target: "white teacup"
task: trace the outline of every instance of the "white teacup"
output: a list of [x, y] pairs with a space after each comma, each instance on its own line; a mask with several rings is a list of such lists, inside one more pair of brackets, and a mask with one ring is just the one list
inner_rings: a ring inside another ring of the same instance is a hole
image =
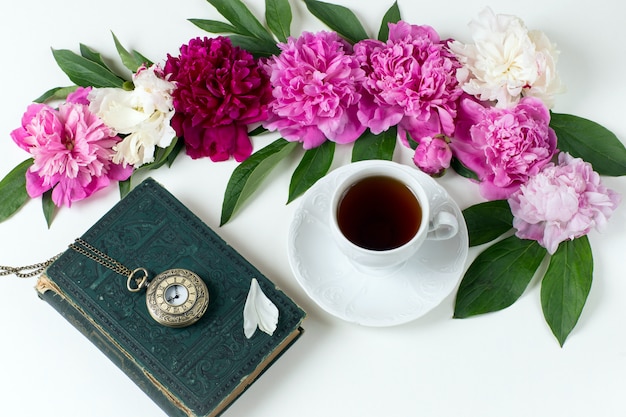
[[353, 163], [360, 168], [340, 179], [330, 199], [330, 228], [332, 236], [340, 249], [357, 268], [365, 272], [375, 274], [386, 273], [399, 267], [415, 254], [427, 239], [440, 240], [452, 238], [458, 231], [458, 221], [454, 214], [442, 209], [432, 212], [429, 199], [432, 188], [425, 182], [433, 180], [419, 170], [389, 161], [364, 161]]

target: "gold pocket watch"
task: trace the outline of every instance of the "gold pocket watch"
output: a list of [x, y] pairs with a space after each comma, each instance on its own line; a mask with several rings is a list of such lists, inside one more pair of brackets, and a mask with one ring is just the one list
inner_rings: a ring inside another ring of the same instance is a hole
[[162, 325], [173, 327], [184, 327], [192, 324], [201, 318], [208, 306], [208, 290], [206, 285], [198, 275], [191, 271], [184, 269], [171, 269], [160, 273], [151, 280], [146, 289], [146, 304], [151, 317]]
[[198, 321], [207, 310], [209, 302], [209, 294], [207, 286], [197, 274], [188, 270], [179, 268], [167, 270], [156, 275], [153, 279], [149, 280], [146, 268], [138, 268], [131, 270], [85, 241], [79, 238], [70, 247], [79, 253], [117, 273], [127, 277], [127, 288], [131, 293], [146, 290], [146, 306], [151, 317], [159, 324], [170, 327], [186, 327]]

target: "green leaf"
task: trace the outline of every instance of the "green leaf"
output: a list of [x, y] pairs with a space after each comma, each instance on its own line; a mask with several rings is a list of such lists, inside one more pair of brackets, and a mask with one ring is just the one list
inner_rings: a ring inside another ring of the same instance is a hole
[[558, 147], [560, 151], [567, 152], [575, 157], [579, 157], [592, 164], [594, 170], [601, 175], [614, 176], [626, 175], [626, 149], [621, 141], [611, 131], [592, 121], [576, 116], [565, 114], [552, 113], [550, 125], [554, 130], [558, 138]]
[[265, 14], [266, 21], [270, 30], [271, 30], [280, 42], [287, 42], [287, 39], [290, 35], [290, 28], [292, 17], [291, 8], [288, 0], [266, 0], [265, 5], [266, 9]]
[[415, 151], [419, 145], [419, 142], [414, 139], [408, 131], [406, 131], [405, 134], [406, 139], [410, 148]]
[[263, 57], [268, 57], [279, 54], [280, 50], [275, 42], [260, 40], [252, 37], [241, 35], [231, 35], [229, 37], [233, 45], [246, 50], [256, 58]]
[[125, 81], [119, 77], [108, 69], [100, 65], [69, 50], [56, 50], [52, 49], [53, 55], [58, 65], [75, 84], [79, 86], [86, 87], [92, 86], [97, 88], [112, 87], [121, 89]]
[[288, 204], [307, 190], [318, 180], [324, 176], [330, 168], [333, 159], [335, 147], [335, 143], [327, 140], [321, 145], [315, 148], [307, 150], [292, 176], [289, 188]]
[[201, 29], [210, 33], [221, 34], [232, 34], [232, 33], [245, 35], [249, 35], [248, 31], [241, 32], [235, 27], [227, 23], [222, 22], [213, 20], [199, 19], [187, 19], [192, 23]]
[[150, 167], [150, 169], [156, 169], [167, 163], [171, 166], [171, 162], [174, 160], [169, 158], [175, 151], [177, 155], [180, 150], [179, 137], [174, 137], [171, 142], [169, 146], [165, 148], [157, 147], [155, 153], [155, 160]]
[[81, 56], [92, 62], [101, 66], [111, 71], [109, 67], [107, 66], [102, 58], [101, 54], [94, 50], [81, 43], [79, 44], [80, 52]]
[[454, 314], [454, 318], [463, 318], [500, 310], [512, 305], [521, 295], [525, 290], [546, 254], [546, 250], [533, 240], [522, 240], [514, 236], [512, 236], [489, 247], [478, 256], [469, 267], [462, 280], [457, 294]]
[[50, 228], [56, 212], [56, 206], [52, 199], [52, 190], [47, 190], [42, 196], [42, 208], [44, 215], [48, 228]]
[[51, 100], [65, 100], [69, 94], [77, 90], [78, 86], [70, 86], [68, 87], [58, 87], [51, 89], [47, 91], [39, 97], [32, 101], [36, 103], [44, 103]]
[[157, 147], [155, 148], [154, 161], [140, 166], [135, 169], [131, 176], [126, 180], [119, 182], [119, 186], [120, 198], [124, 198], [132, 189], [132, 181], [138, 173], [159, 168], [166, 164], [170, 167], [184, 145], [184, 142], [176, 137], [174, 137], [169, 146], [165, 148]]
[[4, 177], [0, 182], [0, 196], [3, 196], [0, 200], [0, 222], [6, 220], [24, 205], [29, 198], [26, 188], [26, 172], [33, 163], [33, 159], [28, 159], [19, 164]]
[[249, 136], [252, 137], [260, 135], [266, 132], [268, 132], [268, 129], [264, 128], [262, 125], [259, 125], [259, 126], [248, 133]]
[[351, 161], [355, 162], [363, 160], [379, 159], [386, 160], [392, 160], [397, 140], [397, 128], [394, 126], [389, 129], [377, 135], [371, 133], [369, 129], [364, 132], [363, 135], [354, 142]]
[[378, 35], [378, 40], [382, 41], [384, 42], [388, 40], [389, 30], [388, 23], [396, 23], [401, 20], [401, 14], [396, 0], [394, 3], [386, 13], [383, 18], [381, 24]]
[[543, 279], [541, 289], [541, 300], [544, 317], [561, 346], [575, 326], [581, 314], [592, 285], [593, 267], [593, 259], [591, 247], [587, 237], [584, 236], [573, 240], [562, 242], [556, 252], [552, 255], [548, 269]]
[[225, 193], [222, 209], [220, 227], [231, 219], [233, 215], [242, 205], [258, 188], [264, 179], [279, 162], [295, 149], [297, 142], [289, 142], [282, 138], [275, 141], [256, 152], [237, 166], [230, 177]]
[[467, 225], [469, 237], [469, 247], [480, 245], [491, 241], [497, 238], [512, 229], [513, 216], [509, 205], [506, 200], [496, 200], [473, 205], [462, 211]]
[[214, 6], [221, 15], [225, 18], [237, 29], [237, 33], [244, 34], [262, 40], [273, 42], [274, 40], [272, 36], [268, 31], [245, 5], [241, 0], [207, 0], [210, 4]]
[[132, 174], [128, 179], [121, 181], [118, 182], [118, 185], [120, 194], [120, 198], [124, 198], [131, 190], [132, 186], [131, 184], [132, 178]]
[[168, 167], [171, 167], [173, 163], [183, 148], [185, 147], [184, 140], [176, 139], [176, 143], [170, 152], [167, 156], [167, 163]]
[[140, 171], [157, 169], [166, 164], [171, 165], [170, 159], [170, 155], [174, 152], [178, 153], [177, 149], [179, 146], [177, 137], [174, 137], [169, 146], [165, 148], [157, 147], [155, 149], [154, 157], [154, 161], [146, 164], [142, 165], [135, 170], [135, 172]]
[[456, 172], [461, 176], [467, 178], [471, 180], [479, 181], [480, 180], [477, 174], [473, 171], [468, 168], [457, 158], [453, 157], [451, 161], [451, 166], [454, 170]]
[[349, 9], [343, 6], [333, 4], [314, 0], [304, 0], [309, 11], [316, 17], [330, 28], [351, 42], [355, 43], [368, 38], [366, 31], [354, 13]]
[[131, 52], [137, 62], [141, 62], [147, 66], [148, 67], [153, 65], [153, 62], [149, 59], [137, 51], [136, 50], [132, 50]]
[[134, 51], [130, 52], [126, 49], [124, 47], [114, 33], [112, 31], [112, 34], [116, 49], [124, 66], [134, 74], [143, 64], [149, 65], [150, 64], [149, 60], [145, 60], [145, 59], [142, 55], [137, 53]]

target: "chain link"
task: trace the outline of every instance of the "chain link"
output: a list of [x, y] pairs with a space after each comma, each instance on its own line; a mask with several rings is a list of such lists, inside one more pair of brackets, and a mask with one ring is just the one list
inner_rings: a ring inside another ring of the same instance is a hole
[[115, 272], [126, 277], [132, 276], [133, 271], [103, 252], [99, 250], [80, 238], [77, 238], [74, 243], [70, 244], [69, 247], [79, 253]]
[[[77, 238], [74, 243], [70, 244], [69, 247], [79, 253], [107, 268], [125, 277], [133, 277], [136, 272], [128, 268], [108, 255], [99, 250], [80, 238]], [[0, 265], [0, 276], [5, 276], [14, 275], [20, 278], [27, 278], [35, 276], [41, 273], [57, 259], [62, 255], [59, 254], [43, 262], [25, 266], [17, 267], [6, 266]], [[147, 276], [147, 271], [143, 274]], [[143, 281], [145, 282], [145, 277]]]
[[0, 265], [0, 276], [16, 275], [19, 278], [29, 278], [37, 275], [41, 273], [58, 258], [62, 254], [59, 254], [54, 257], [44, 262], [34, 264], [26, 266], [17, 267], [5, 266]]

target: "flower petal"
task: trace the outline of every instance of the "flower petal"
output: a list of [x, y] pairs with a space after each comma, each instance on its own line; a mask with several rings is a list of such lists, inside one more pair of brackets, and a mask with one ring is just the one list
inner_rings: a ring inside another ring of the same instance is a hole
[[276, 329], [279, 316], [279, 312], [277, 307], [272, 302], [263, 292], [259, 285], [257, 280], [253, 277], [244, 308], [243, 314], [244, 322], [244, 334], [249, 340], [255, 332], [257, 328], [271, 336]]

